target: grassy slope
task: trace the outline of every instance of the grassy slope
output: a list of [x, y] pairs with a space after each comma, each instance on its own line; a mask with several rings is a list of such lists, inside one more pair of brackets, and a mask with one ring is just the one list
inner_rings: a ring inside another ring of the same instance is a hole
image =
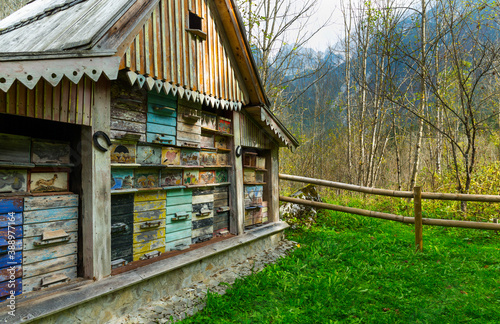
[[287, 237], [300, 242], [300, 247], [288, 257], [258, 273], [236, 283], [225, 296], [209, 295], [206, 309], [182, 323], [334, 323], [338, 322], [367, 323], [500, 323], [500, 235], [484, 231], [424, 227], [424, 253], [413, 253], [414, 238], [413, 227], [408, 225], [332, 212], [320, 213], [318, 225], [308, 230], [289, 232]]

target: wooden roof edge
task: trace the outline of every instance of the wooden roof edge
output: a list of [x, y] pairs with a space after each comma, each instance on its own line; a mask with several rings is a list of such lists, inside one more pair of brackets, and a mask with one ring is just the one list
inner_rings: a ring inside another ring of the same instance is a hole
[[281, 122], [266, 106], [246, 106], [243, 110], [250, 112], [254, 118], [262, 127], [266, 129], [267, 133], [271, 135], [278, 140], [282, 147], [287, 147], [294, 151], [300, 144], [299, 142]]
[[222, 19], [224, 29], [228, 37], [238, 65], [244, 79], [243, 81], [249, 92], [251, 105], [256, 105], [269, 106], [270, 104], [264, 89], [262, 81], [259, 75], [256, 63], [252, 54], [251, 48], [247, 38], [242, 19], [239, 11], [233, 0], [219, 0], [214, 1], [218, 12]]

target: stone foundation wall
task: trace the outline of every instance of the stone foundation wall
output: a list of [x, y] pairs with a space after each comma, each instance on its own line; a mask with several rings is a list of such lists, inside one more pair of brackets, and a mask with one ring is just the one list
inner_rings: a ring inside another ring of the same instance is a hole
[[[242, 262], [264, 250], [275, 248], [283, 238], [283, 232], [278, 232], [235, 247], [193, 262], [182, 267], [150, 278], [128, 287], [113, 292], [40, 319], [33, 322], [46, 324], [59, 323], [112, 323], [122, 316], [135, 312], [140, 308], [167, 295], [171, 295], [176, 291], [190, 286], [194, 283], [206, 280], [213, 274], [234, 264]], [[142, 276], [147, 279], [147, 271], [140, 267], [137, 272]], [[167, 262], [171, 259], [165, 259], [149, 266], [157, 267], [161, 262]], [[217, 243], [203, 248], [213, 249], [217, 249]]]

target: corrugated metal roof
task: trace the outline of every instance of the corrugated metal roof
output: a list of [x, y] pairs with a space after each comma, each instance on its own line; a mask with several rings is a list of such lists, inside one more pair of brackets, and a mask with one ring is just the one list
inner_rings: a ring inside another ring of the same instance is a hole
[[88, 48], [110, 28], [116, 21], [135, 1], [132, 0], [37, 0], [22, 8], [0, 22], [0, 52], [7, 53], [21, 52], [25, 53], [57, 51], [79, 48]]

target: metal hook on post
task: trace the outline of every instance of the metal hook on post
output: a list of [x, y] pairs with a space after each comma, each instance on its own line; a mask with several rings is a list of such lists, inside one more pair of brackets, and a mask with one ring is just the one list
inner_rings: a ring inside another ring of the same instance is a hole
[[104, 152], [108, 151], [108, 149], [104, 147], [99, 143], [98, 139], [100, 136], [103, 137], [106, 142], [108, 146], [111, 146], [112, 144], [110, 139], [108, 135], [102, 131], [96, 131], [93, 136], [93, 140], [94, 146], [96, 146], [100, 151]]

